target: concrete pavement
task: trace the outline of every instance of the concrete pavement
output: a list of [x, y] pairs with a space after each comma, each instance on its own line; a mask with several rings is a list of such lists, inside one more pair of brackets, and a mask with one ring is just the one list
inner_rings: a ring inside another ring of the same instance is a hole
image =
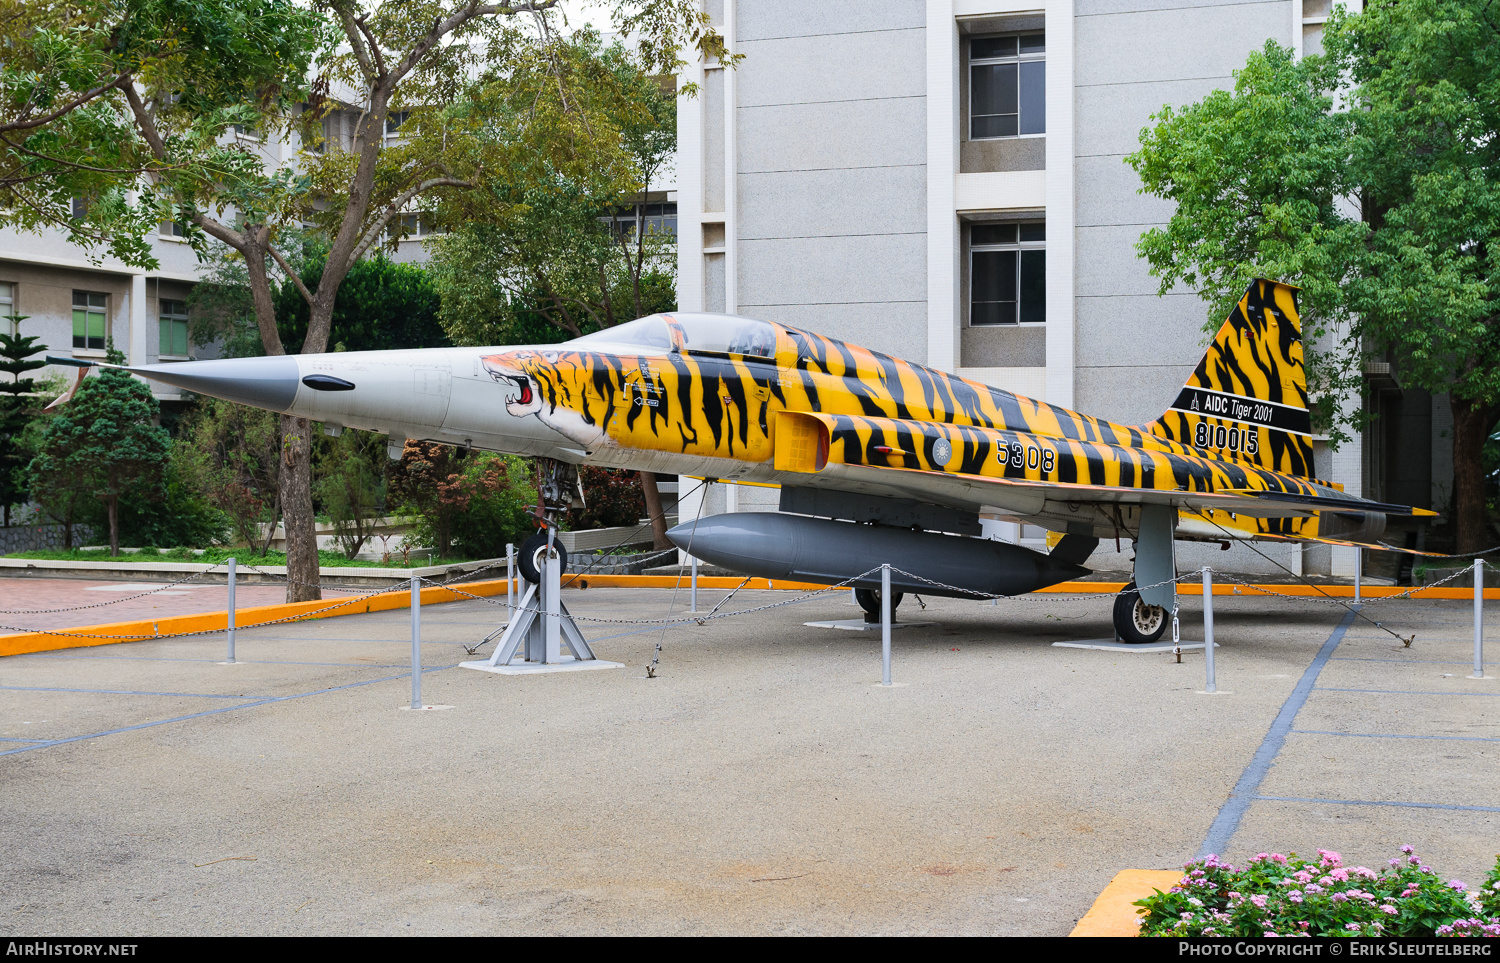
[[[1443, 873], [1476, 883], [1492, 863], [1500, 796], [1500, 681], [1467, 681], [1469, 606], [1458, 602], [1384, 602], [1377, 618], [1418, 636], [1412, 649], [1358, 619], [1329, 647], [1347, 613], [1336, 605], [1262, 598], [1216, 599], [1219, 696], [1203, 696], [1203, 658], [1056, 648], [1050, 642], [1109, 635], [1108, 597], [981, 603], [929, 599], [930, 626], [895, 633], [894, 689], [879, 688], [879, 635], [806, 628], [803, 621], [858, 617], [845, 592], [700, 626], [664, 629], [629, 623], [685, 607], [686, 591], [593, 588], [565, 598], [582, 622], [600, 657], [628, 664], [624, 670], [507, 678], [454, 667], [502, 614], [486, 602], [451, 603], [424, 611], [424, 699], [453, 709], [408, 713], [408, 617], [404, 610], [240, 631], [240, 666], [221, 666], [223, 637], [155, 641], [0, 659], [0, 779], [8, 816], [0, 825], [0, 931], [10, 934], [1066, 933], [1118, 869], [1175, 867], [1227, 827], [1227, 856], [1327, 847], [1374, 868], [1408, 841]], [[1311, 669], [1312, 674], [1271, 758], [1228, 828], [1220, 815]], [[789, 600], [788, 592], [740, 592], [728, 610]], [[1183, 600], [1185, 636], [1197, 637], [1199, 599]], [[659, 640], [664, 645], [659, 679], [641, 671]], [[702, 592], [703, 609], [724, 594]]]

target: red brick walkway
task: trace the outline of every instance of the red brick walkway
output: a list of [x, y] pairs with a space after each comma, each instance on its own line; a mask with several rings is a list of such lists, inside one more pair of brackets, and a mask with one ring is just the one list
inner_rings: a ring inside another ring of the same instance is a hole
[[[186, 582], [142, 597], [142, 593], [164, 588], [164, 582], [138, 582], [35, 578], [0, 578], [0, 635], [22, 630], [71, 628], [159, 616], [164, 617], [223, 610], [227, 605], [227, 585]], [[236, 588], [236, 607], [242, 608], [286, 602], [285, 586], [239, 584]], [[96, 607], [73, 611], [45, 614], [36, 610], [67, 608], [84, 605]], [[324, 598], [341, 597], [350, 593], [325, 589]]]

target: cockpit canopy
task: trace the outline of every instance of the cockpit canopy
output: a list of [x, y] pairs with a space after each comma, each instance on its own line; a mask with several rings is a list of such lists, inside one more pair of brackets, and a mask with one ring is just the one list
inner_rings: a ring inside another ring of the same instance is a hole
[[774, 358], [777, 340], [776, 330], [771, 324], [759, 320], [723, 314], [673, 312], [649, 316], [586, 335], [568, 343], [592, 347], [616, 345], [665, 351], [679, 351], [742, 355], [751, 357]]

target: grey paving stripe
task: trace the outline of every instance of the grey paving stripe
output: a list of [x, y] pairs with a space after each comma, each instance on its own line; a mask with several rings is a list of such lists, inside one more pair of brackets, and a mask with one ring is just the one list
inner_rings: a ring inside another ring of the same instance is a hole
[[1471, 806], [1450, 804], [1392, 801], [1344, 800], [1298, 797], [1256, 796], [1256, 800], [1335, 805], [1388, 807], [1500, 813], [1500, 807], [1486, 806]]
[[1491, 737], [1399, 734], [1365, 733], [1356, 733], [1332, 731], [1292, 729], [1292, 734], [1305, 734], [1331, 736], [1363, 738], [1379, 738], [1402, 739], [1500, 742], [1500, 738]]
[[1471, 692], [1415, 690], [1394, 690], [1359, 688], [1325, 687], [1319, 686], [1316, 691], [1361, 693], [1376, 694], [1402, 694], [1440, 696], [1482, 697], [1495, 697], [1500, 698], [1500, 693], [1494, 692]]
[[1197, 854], [1197, 858], [1225, 851], [1252, 801], [1258, 798], [1258, 789], [1283, 746], [1297, 714], [1306, 702], [1319, 675], [1355, 618], [1356, 612], [1350, 610], [1325, 642], [1282, 707], [1252, 759], [1243, 772], [1212, 824]]

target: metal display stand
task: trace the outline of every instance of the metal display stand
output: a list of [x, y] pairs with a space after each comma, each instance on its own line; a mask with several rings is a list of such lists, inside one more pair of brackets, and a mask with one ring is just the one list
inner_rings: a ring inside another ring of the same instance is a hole
[[[460, 663], [461, 667], [509, 675], [610, 668], [622, 668], [624, 664], [599, 660], [590, 647], [561, 599], [559, 555], [549, 542], [540, 583], [531, 585], [526, 589], [498, 641], [493, 655], [488, 659]], [[517, 654], [523, 654], [522, 661], [516, 661]], [[564, 647], [571, 654], [563, 655]]]

